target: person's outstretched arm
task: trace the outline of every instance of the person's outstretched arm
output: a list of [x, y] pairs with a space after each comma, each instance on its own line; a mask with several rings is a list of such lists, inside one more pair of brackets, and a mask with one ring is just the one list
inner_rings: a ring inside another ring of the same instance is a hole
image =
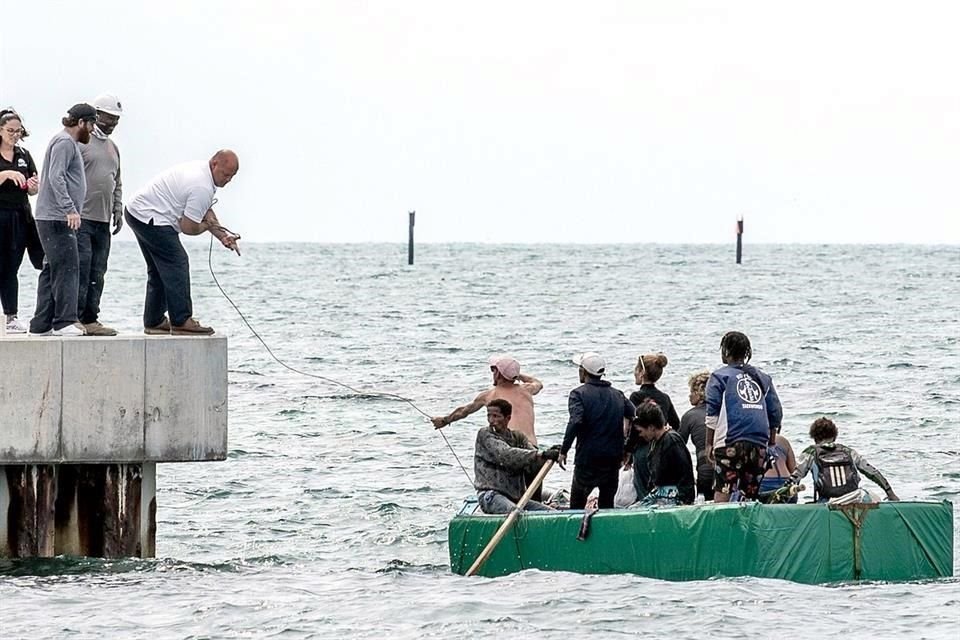
[[857, 469], [865, 476], [879, 486], [884, 490], [888, 499], [892, 501], [899, 501], [898, 497], [893, 491], [889, 483], [880, 471], [867, 462], [863, 457], [854, 450], [848, 448], [852, 459]]
[[482, 392], [471, 402], [465, 405], [458, 407], [446, 416], [431, 417], [431, 421], [435, 428], [440, 429], [454, 422], [465, 418], [486, 406], [489, 392]]

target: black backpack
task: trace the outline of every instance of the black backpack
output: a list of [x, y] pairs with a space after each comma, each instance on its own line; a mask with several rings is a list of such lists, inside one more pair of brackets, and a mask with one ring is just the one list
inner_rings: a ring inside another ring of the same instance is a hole
[[815, 495], [824, 498], [837, 498], [859, 488], [860, 477], [849, 451], [844, 447], [830, 444], [817, 446], [814, 455], [819, 472], [815, 484]]

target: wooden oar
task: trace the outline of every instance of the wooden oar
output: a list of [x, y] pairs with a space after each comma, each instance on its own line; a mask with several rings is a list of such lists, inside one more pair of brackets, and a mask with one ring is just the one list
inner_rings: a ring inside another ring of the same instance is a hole
[[488, 544], [467, 571], [466, 576], [471, 576], [476, 573], [492, 553], [496, 547], [510, 529], [533, 495], [555, 462], [549, 459], [543, 466], [514, 509], [502, 524]]

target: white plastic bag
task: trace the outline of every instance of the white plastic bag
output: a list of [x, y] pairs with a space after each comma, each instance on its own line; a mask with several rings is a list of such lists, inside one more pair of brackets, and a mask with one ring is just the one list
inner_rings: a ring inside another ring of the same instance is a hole
[[624, 508], [629, 506], [637, 501], [637, 494], [634, 485], [634, 472], [632, 468], [625, 470], [620, 470], [618, 489], [615, 497], [614, 504], [616, 508]]

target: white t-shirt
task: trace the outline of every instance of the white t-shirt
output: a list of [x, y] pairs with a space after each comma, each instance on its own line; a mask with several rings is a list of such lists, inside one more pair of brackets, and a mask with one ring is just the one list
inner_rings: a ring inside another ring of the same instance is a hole
[[206, 212], [212, 205], [216, 190], [208, 161], [195, 161], [178, 165], [160, 174], [135, 194], [125, 207], [132, 217], [147, 224], [152, 220], [154, 225], [163, 225], [175, 227], [180, 232], [180, 219], [184, 216], [197, 223], [201, 223]]

